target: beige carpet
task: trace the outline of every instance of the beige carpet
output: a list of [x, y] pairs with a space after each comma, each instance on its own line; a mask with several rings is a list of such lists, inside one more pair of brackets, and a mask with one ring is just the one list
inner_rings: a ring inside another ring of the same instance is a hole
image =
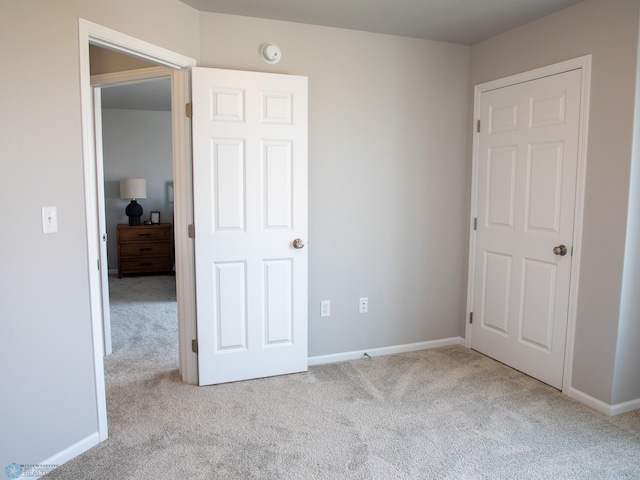
[[[106, 359], [107, 391], [110, 439], [47, 475], [52, 479], [540, 479], [640, 479], [640, 411], [609, 418], [561, 395], [558, 391], [464, 347], [452, 347], [311, 367], [307, 373], [200, 388], [181, 383], [177, 371], [177, 339], [172, 277], [112, 279], [113, 301], [114, 354]], [[132, 305], [124, 306], [133, 298], [131, 291], [142, 293]]]

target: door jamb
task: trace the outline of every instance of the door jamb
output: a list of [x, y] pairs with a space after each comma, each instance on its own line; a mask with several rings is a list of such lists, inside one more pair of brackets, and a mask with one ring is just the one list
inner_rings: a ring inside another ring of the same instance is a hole
[[192, 242], [187, 236], [187, 225], [193, 221], [192, 213], [193, 205], [190, 173], [191, 159], [189, 132], [189, 121], [181, 110], [189, 97], [187, 69], [196, 65], [196, 60], [165, 49], [80, 18], [78, 26], [82, 135], [87, 245], [87, 265], [89, 286], [95, 385], [99, 442], [104, 441], [108, 436], [106, 397], [103, 356], [104, 352], [101, 303], [100, 274], [96, 266], [99, 262], [97, 205], [96, 192], [96, 165], [94, 127], [94, 110], [90, 80], [89, 44], [93, 44], [149, 61], [172, 69], [172, 118], [174, 169], [176, 245], [176, 274], [178, 305], [178, 318], [180, 338], [180, 365], [183, 382], [197, 384], [197, 357], [190, 350], [190, 339], [195, 338], [195, 297], [193, 291], [187, 291], [184, 287], [194, 280], [194, 262]]
[[[591, 72], [592, 55], [587, 55], [526, 72], [474, 86], [474, 121], [479, 118], [481, 93], [574, 70], [581, 70], [581, 99], [578, 141], [578, 160], [576, 176], [576, 187], [573, 232], [574, 230], [573, 255], [571, 266], [568, 313], [562, 392], [567, 395], [571, 391], [577, 304], [579, 289], [579, 278], [581, 254], [587, 162], [587, 148], [589, 117]], [[474, 220], [477, 216], [477, 177], [479, 150], [479, 133], [474, 129], [473, 139], [471, 201], [469, 225], [470, 231], [467, 300], [465, 323], [465, 346], [471, 349], [471, 326], [469, 319], [473, 303], [473, 285], [475, 258], [475, 239]]]
[[104, 355], [107, 356], [112, 353], [112, 341], [108, 284], [107, 238], [104, 190], [104, 164], [101, 145], [103, 144], [102, 129], [102, 95], [101, 88], [97, 87], [92, 89], [94, 116], [94, 139], [96, 147], [95, 151], [96, 197], [96, 213], [98, 222], [99, 248], [99, 261], [101, 296], [101, 310], [103, 330], [103, 341]]

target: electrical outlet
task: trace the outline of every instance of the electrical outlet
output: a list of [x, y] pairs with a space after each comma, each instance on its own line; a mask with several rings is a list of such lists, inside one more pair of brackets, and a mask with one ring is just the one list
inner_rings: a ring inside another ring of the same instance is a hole
[[363, 297], [359, 299], [359, 313], [368, 313], [368, 299], [367, 297]]
[[323, 317], [327, 317], [331, 315], [330, 301], [326, 300], [328, 301], [321, 301], [321, 305], [320, 316]]

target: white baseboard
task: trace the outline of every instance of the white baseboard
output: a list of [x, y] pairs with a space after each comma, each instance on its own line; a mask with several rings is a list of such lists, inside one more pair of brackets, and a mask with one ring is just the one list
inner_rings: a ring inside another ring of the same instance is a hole
[[59, 466], [63, 464], [85, 452], [99, 443], [99, 435], [97, 431], [89, 436], [72, 445], [64, 450], [39, 463], [39, 469], [36, 465], [32, 470], [38, 474], [29, 476], [30, 472], [28, 470], [18, 478], [33, 479], [37, 479], [51, 471], [53, 466]]
[[608, 404], [574, 388], [570, 388], [569, 391], [568, 396], [598, 411], [607, 415], [611, 415], [611, 405]]
[[362, 358], [365, 353], [373, 357], [407, 352], [456, 345], [464, 345], [464, 339], [460, 337], [453, 337], [444, 339], [385, 347], [367, 349], [355, 351], [309, 357], [308, 360], [308, 366], [352, 360]]
[[611, 406], [611, 411], [612, 411], [611, 415], [615, 416], [620, 414], [629, 412], [635, 410], [640, 409], [640, 398], [616, 404]]
[[577, 389], [571, 388], [568, 395], [572, 398], [600, 412], [610, 416], [613, 416], [635, 410], [640, 408], [640, 399], [636, 399], [629, 401], [613, 405], [608, 404], [593, 397]]

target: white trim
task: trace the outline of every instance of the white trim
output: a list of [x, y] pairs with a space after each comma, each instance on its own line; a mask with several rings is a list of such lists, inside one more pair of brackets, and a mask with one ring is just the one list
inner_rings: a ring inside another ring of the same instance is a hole
[[568, 309], [568, 318], [566, 338], [564, 374], [562, 390], [566, 395], [571, 389], [573, 368], [574, 348], [579, 287], [580, 269], [582, 254], [582, 239], [584, 212], [586, 177], [587, 172], [589, 115], [591, 92], [591, 72], [592, 58], [590, 54], [575, 60], [580, 66], [582, 73], [582, 91], [579, 134], [576, 191], [574, 217], [573, 261], [572, 262], [570, 291]]
[[346, 361], [363, 358], [365, 353], [372, 357], [402, 353], [437, 348], [447, 346], [460, 345], [464, 345], [464, 339], [457, 337], [453, 337], [444, 339], [385, 347], [368, 349], [334, 354], [308, 357], [308, 366]]
[[[39, 463], [39, 465], [55, 465], [60, 466], [87, 451], [97, 445], [100, 441], [98, 433], [94, 433], [58, 453]], [[26, 478], [41, 478], [39, 477], [23, 477]]]
[[90, 84], [90, 65], [89, 48], [90, 28], [79, 19], [79, 63], [80, 77], [82, 138], [85, 198], [85, 211], [87, 230], [88, 262], [87, 268], [90, 291], [90, 303], [96, 399], [97, 405], [99, 441], [104, 441], [108, 436], [108, 431], [103, 356], [103, 331], [100, 271], [95, 266], [99, 260], [100, 254], [97, 243], [99, 235], [97, 208], [96, 173], [94, 131], [93, 93]]
[[608, 404], [574, 388], [570, 388], [568, 395], [572, 398], [600, 412], [610, 416], [614, 416], [635, 410], [640, 409], [640, 398], [625, 402], [613, 405]]
[[640, 398], [632, 400], [612, 405], [611, 408], [611, 415], [613, 416], [621, 414], [640, 409]]
[[106, 396], [104, 377], [100, 276], [96, 266], [99, 258], [98, 241], [99, 235], [97, 214], [94, 130], [94, 117], [90, 68], [89, 43], [124, 53], [175, 69], [188, 68], [197, 65], [195, 60], [88, 21], [78, 18], [78, 37], [82, 132], [86, 223], [87, 227], [87, 270], [90, 292], [90, 302], [96, 400], [96, 406], [98, 418], [98, 441], [104, 441], [108, 435]]
[[103, 87], [110, 86], [114, 84], [121, 85], [133, 84], [147, 81], [151, 79], [157, 79], [170, 77], [172, 70], [165, 67], [150, 67], [146, 68], [125, 71], [91, 75], [91, 85], [94, 87]]
[[574, 250], [572, 262], [565, 353], [563, 382], [562, 391], [567, 395], [571, 390], [577, 304], [579, 289], [579, 276], [580, 270], [585, 187], [586, 183], [588, 129], [592, 55], [588, 55], [474, 86], [473, 149], [469, 255], [467, 307], [465, 322], [465, 346], [471, 348], [471, 326], [468, 321], [473, 303], [473, 289], [475, 242], [475, 232], [473, 228], [473, 220], [477, 215], [477, 169], [479, 141], [479, 134], [476, 130], [476, 121], [479, 117], [480, 94], [500, 88], [574, 70], [580, 69], [582, 74], [578, 158], [573, 232], [574, 236], [573, 244]]
[[587, 406], [607, 415], [612, 416], [612, 406], [585, 393], [581, 391], [574, 388], [570, 388], [569, 391], [568, 396]]
[[569, 391], [568, 396], [598, 411], [607, 415], [611, 415], [611, 405], [601, 401], [579, 390], [570, 387]]
[[[101, 307], [103, 330], [103, 340], [104, 356], [112, 355], [112, 342], [108, 280], [107, 242], [104, 239], [107, 233], [106, 224], [106, 217], [104, 193], [104, 179], [103, 156], [102, 148], [95, 148], [95, 160], [94, 171], [96, 178], [96, 195], [95, 195], [97, 206], [96, 213], [96, 217], [98, 221], [98, 242], [101, 294]], [[92, 88], [94, 121], [94, 141], [96, 146], [102, 145], [103, 141], [102, 134], [102, 90], [98, 87]]]
[[108, 49], [127, 54], [150, 62], [155, 64], [159, 64], [172, 69], [180, 69], [192, 67], [196, 65], [196, 60], [122, 33], [92, 22], [79, 18], [79, 27], [81, 34], [86, 33], [86, 36], [91, 43]]

